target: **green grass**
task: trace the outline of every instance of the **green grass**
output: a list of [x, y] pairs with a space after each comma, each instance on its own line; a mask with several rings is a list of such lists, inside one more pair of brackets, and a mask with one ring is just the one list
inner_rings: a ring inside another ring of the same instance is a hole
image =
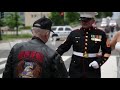
[[20, 30], [27, 29], [25, 30], [30, 30], [31, 28], [31, 26], [24, 26], [26, 27], [21, 27]]
[[6, 41], [18, 39], [23, 39], [32, 38], [32, 35], [30, 34], [22, 34], [17, 36], [15, 35], [3, 35], [2, 37], [3, 41]]

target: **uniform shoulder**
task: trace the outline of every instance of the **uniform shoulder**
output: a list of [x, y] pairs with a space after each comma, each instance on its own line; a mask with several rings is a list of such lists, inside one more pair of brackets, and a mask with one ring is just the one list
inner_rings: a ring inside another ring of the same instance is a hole
[[80, 29], [75, 29], [70, 33], [75, 33], [80, 31]]
[[105, 31], [101, 29], [97, 28], [94, 29], [98, 31], [97, 32], [104, 34], [105, 34]]
[[94, 28], [97, 30], [101, 32], [106, 32], [100, 28]]

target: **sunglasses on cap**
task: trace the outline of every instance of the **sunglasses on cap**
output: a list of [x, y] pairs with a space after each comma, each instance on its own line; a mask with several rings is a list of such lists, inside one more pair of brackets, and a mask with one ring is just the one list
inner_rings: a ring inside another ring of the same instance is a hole
[[93, 18], [82, 17], [81, 16], [79, 20], [82, 21], [87, 22], [93, 19]]

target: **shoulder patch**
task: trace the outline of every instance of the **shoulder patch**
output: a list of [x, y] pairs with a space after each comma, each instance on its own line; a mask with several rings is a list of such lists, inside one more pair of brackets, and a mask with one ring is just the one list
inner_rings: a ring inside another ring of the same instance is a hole
[[104, 30], [97, 28], [96, 30], [103, 31], [101, 32], [106, 32]]

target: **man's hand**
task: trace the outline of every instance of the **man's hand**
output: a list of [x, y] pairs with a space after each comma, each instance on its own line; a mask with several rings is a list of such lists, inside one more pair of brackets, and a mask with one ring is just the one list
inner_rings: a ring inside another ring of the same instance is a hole
[[89, 65], [89, 67], [93, 67], [94, 69], [98, 69], [99, 67], [98, 63], [95, 61], [91, 62]]

